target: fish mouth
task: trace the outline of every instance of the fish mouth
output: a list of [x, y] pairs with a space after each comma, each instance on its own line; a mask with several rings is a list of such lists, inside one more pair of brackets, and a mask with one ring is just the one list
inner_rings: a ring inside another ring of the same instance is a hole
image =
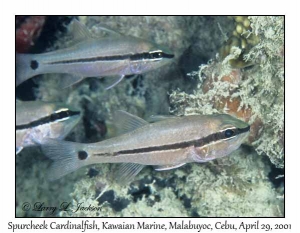
[[166, 53], [162, 53], [162, 57], [164, 58], [171, 59], [175, 57], [175, 55], [173, 54]]
[[245, 133], [250, 131], [250, 126], [249, 125], [246, 127], [242, 128], [238, 128], [237, 130], [237, 134], [240, 134]]

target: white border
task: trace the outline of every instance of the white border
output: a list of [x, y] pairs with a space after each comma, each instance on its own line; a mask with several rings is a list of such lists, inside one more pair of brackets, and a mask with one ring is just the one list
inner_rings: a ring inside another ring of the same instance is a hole
[[[300, 65], [299, 60], [299, 31], [300, 25], [298, 12], [300, 8], [298, 3], [290, 1], [259, 1], [255, 0], [247, 1], [185, 1], [177, 1], [180, 5], [171, 0], [159, 1], [155, 0], [147, 1], [143, 0], [105, 1], [92, 1], [88, 0], [82, 1], [61, 1], [56, 0], [42, 1], [25, 0], [27, 1], [4, 1], [1, 5], [1, 34], [0, 38], [1, 52], [1, 99], [0, 112], [1, 131], [0, 135], [2, 164], [1, 169], [1, 200], [0, 204], [1, 210], [1, 232], [7, 232], [8, 222], [28, 223], [30, 219], [14, 219], [15, 214], [14, 175], [15, 177], [14, 141], [15, 135], [14, 130], [14, 87], [15, 56], [14, 47], [15, 23], [14, 14], [72, 14], [77, 15], [92, 14], [117, 14], [135, 14], [140, 15], [147, 14], [151, 15], [164, 14], [209, 14], [234, 14], [238, 15], [245, 14], [268, 14], [272, 15], [279, 14], [286, 14], [286, 20], [286, 140], [286, 219], [261, 219], [261, 221], [271, 223], [292, 223], [292, 232], [300, 232], [299, 224], [299, 178], [299, 146], [300, 131], [299, 126], [300, 119], [299, 96], [299, 83], [300, 75], [297, 69]], [[125, 221], [135, 223], [138, 219], [109, 219], [108, 221], [117, 223]], [[152, 222], [165, 222], [174, 221], [174, 219], [144, 219], [141, 221]], [[208, 223], [214, 224], [218, 219], [194, 219], [195, 222]], [[230, 219], [227, 221], [239, 223], [241, 219]], [[66, 219], [55, 219], [56, 222], [66, 222]], [[244, 221], [253, 223], [254, 219], [244, 219]], [[34, 222], [42, 222], [44, 219], [34, 219]], [[71, 219], [73, 223], [82, 219]], [[265, 232], [260, 230], [254, 232]]]

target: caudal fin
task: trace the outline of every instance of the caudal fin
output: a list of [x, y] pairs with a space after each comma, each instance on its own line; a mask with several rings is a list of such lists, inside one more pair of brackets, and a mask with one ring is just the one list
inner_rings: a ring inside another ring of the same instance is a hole
[[35, 58], [36, 55], [32, 54], [16, 54], [16, 86], [20, 85], [20, 84], [34, 76], [38, 74], [39, 69], [39, 65], [37, 60]]
[[87, 152], [81, 149], [83, 144], [73, 142], [61, 141], [53, 139], [44, 139], [42, 143], [42, 150], [47, 157], [53, 160], [53, 164], [50, 168], [49, 174], [48, 176], [49, 180], [55, 180], [60, 178], [84, 166], [88, 165], [89, 156]]

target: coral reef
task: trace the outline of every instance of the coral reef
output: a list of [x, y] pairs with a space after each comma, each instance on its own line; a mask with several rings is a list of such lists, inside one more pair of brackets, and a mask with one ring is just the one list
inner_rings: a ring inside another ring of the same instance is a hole
[[240, 54], [236, 57], [231, 59], [229, 59], [229, 63], [232, 67], [237, 68], [243, 68], [253, 64], [250, 60], [246, 60], [245, 61], [244, 56], [248, 54], [251, 48], [259, 43], [259, 37], [254, 33], [252, 33], [251, 23], [247, 16], [234, 16], [235, 25], [235, 29], [233, 31], [231, 36], [221, 48], [220, 51], [220, 57], [223, 59], [229, 55], [233, 47], [238, 47], [242, 50]]
[[[23, 212], [20, 205], [26, 201], [31, 202], [42, 200], [47, 204], [59, 206], [58, 200], [72, 202], [69, 211], [57, 212], [58, 216], [89, 217], [137, 216], [199, 217], [214, 216], [222, 217], [229, 216], [283, 216], [283, 208], [282, 187], [275, 187], [269, 178], [272, 165], [268, 160], [279, 167], [283, 167], [283, 68], [283, 17], [242, 17], [242, 22], [225, 17], [161, 16], [81, 16], [77, 18], [96, 34], [101, 34], [99, 27], [104, 26], [125, 34], [148, 39], [168, 46], [176, 55], [175, 63], [161, 69], [134, 77], [128, 77], [109, 91], [104, 90], [110, 78], [89, 78], [63, 91], [59, 87], [59, 81], [65, 74], [46, 74], [33, 79], [35, 98], [40, 100], [65, 102], [83, 111], [83, 119], [68, 137], [67, 140], [82, 142], [96, 142], [115, 135], [111, 114], [116, 110], [122, 109], [144, 118], [154, 114], [168, 114], [170, 109], [176, 115], [203, 114], [227, 112], [250, 123], [252, 127], [248, 143], [249, 147], [243, 147], [227, 158], [204, 164], [190, 164], [175, 170], [158, 172], [149, 167], [143, 170], [132, 183], [126, 186], [120, 186], [114, 180], [114, 174], [119, 165], [100, 164], [81, 169], [59, 180], [50, 183], [46, 179], [46, 170], [50, 163], [38, 149], [33, 154], [31, 148], [23, 151], [16, 157], [17, 183], [17, 216], [42, 216], [47, 214], [39, 212]], [[259, 42], [243, 49], [241, 40], [247, 38], [243, 33], [238, 35], [239, 43], [232, 43], [225, 37], [237, 29], [237, 23], [242, 23], [243, 27], [259, 38]], [[50, 51], [68, 46], [73, 40], [68, 33], [59, 32], [58, 40], [44, 50]], [[227, 45], [231, 47], [212, 61], [219, 48]], [[78, 205], [96, 207], [93, 211], [77, 210]], [[234, 66], [234, 62], [243, 62], [248, 65]], [[30, 189], [30, 184], [36, 185], [35, 189]], [[200, 64], [205, 64], [196, 72]]]
[[177, 91], [171, 93], [170, 100], [173, 107], [173, 112], [177, 114], [195, 114], [193, 113], [208, 114], [222, 112], [230, 113], [252, 124], [249, 143], [254, 146], [259, 154], [266, 154], [277, 167], [283, 168], [284, 164], [284, 58], [283, 54], [284, 46], [284, 32], [283, 28], [284, 24], [283, 17], [248, 17], [251, 23], [252, 33], [260, 38], [259, 43], [251, 48], [248, 53], [243, 56], [244, 61], [253, 64], [252, 66], [244, 69], [237, 69], [231, 66], [230, 60], [239, 58], [242, 52], [242, 48], [233, 46], [230, 51], [230, 54], [223, 59], [217, 59], [205, 65], [201, 66], [199, 73], [200, 82], [193, 94]]
[[[52, 215], [51, 211], [33, 210], [35, 204], [38, 205], [43, 203], [43, 206], [59, 206], [62, 201], [71, 202], [72, 200], [69, 194], [73, 189], [73, 183], [77, 180], [76, 176], [70, 177], [67, 180], [64, 178], [55, 182], [49, 182], [47, 178], [47, 171], [51, 162], [45, 158], [37, 147], [31, 147], [24, 150], [16, 156], [16, 217], [46, 217], [58, 215], [58, 211], [55, 211]], [[24, 211], [24, 206], [27, 202], [31, 207], [29, 211]]]

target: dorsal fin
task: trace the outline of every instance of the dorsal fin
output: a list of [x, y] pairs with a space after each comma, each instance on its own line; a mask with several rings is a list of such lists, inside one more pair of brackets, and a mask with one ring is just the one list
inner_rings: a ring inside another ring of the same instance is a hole
[[105, 27], [99, 24], [98, 26], [97, 24], [97, 29], [103, 31], [112, 36], [122, 36], [122, 34], [110, 28], [109, 29], [106, 25]]
[[149, 124], [148, 122], [144, 120], [125, 111], [119, 110], [115, 112], [113, 117], [114, 123], [117, 128], [119, 134], [121, 134], [129, 132], [146, 125]]
[[174, 119], [179, 118], [179, 116], [171, 115], [151, 115], [148, 120], [152, 123], [152, 122], [156, 122], [170, 119]]
[[81, 42], [85, 40], [93, 38], [93, 36], [84, 24], [75, 19], [76, 20], [73, 20], [70, 26], [70, 30], [73, 36], [73, 40], [74, 44], [77, 43]]

